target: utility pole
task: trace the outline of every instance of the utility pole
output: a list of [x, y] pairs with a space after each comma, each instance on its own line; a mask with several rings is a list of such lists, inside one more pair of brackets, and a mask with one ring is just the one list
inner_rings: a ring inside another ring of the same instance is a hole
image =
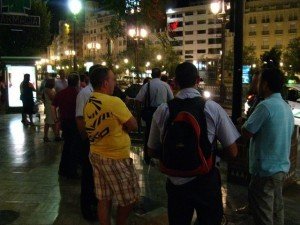
[[242, 107], [242, 81], [243, 51], [243, 26], [244, 4], [244, 0], [235, 0], [234, 3], [234, 29], [235, 33], [234, 38], [234, 73], [233, 80], [232, 103], [232, 121], [236, 124], [238, 118], [241, 117]]

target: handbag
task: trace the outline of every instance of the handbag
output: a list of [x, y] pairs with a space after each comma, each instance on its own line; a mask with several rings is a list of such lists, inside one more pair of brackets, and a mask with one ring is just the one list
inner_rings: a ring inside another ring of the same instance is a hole
[[141, 118], [145, 121], [151, 121], [154, 113], [156, 111], [157, 107], [151, 107], [150, 104], [150, 82], [148, 82], [148, 84], [145, 101], [144, 103], [144, 107], [141, 111]]

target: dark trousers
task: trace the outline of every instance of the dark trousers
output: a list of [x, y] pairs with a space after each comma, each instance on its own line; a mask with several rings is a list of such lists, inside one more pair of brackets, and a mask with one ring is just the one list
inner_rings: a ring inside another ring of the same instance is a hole
[[80, 142], [80, 146], [82, 162], [82, 167], [81, 188], [81, 207], [84, 208], [87, 206], [94, 204], [94, 206], [97, 202], [97, 198], [96, 200], [94, 189], [93, 170], [89, 159], [90, 145], [89, 140], [87, 139], [85, 140], [81, 140]]
[[64, 120], [62, 121], [61, 122], [61, 128], [64, 135], [64, 142], [63, 147], [60, 164], [59, 167], [59, 174], [69, 177], [77, 176], [77, 168], [79, 161], [78, 141], [80, 137], [77, 128], [75, 120]]
[[168, 196], [168, 211], [169, 225], [191, 225], [191, 221], [193, 216], [194, 210], [196, 210], [198, 222], [201, 225], [220, 225], [222, 220], [223, 215], [223, 211], [221, 191], [221, 183], [220, 174], [218, 169], [214, 168], [209, 174], [203, 176], [199, 176], [193, 180], [185, 184], [181, 185], [173, 185], [168, 178], [166, 184], [166, 188]]

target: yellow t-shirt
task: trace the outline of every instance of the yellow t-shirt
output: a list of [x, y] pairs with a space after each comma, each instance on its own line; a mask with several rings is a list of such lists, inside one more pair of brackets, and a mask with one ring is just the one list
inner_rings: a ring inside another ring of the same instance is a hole
[[129, 156], [131, 143], [130, 138], [127, 132], [123, 130], [123, 124], [129, 120], [133, 116], [129, 110], [121, 99], [119, 98], [96, 92], [93, 92], [90, 98], [85, 107], [84, 112], [84, 116], [86, 124], [86, 129], [90, 142], [91, 152], [102, 156], [107, 158], [118, 159], [128, 158]]

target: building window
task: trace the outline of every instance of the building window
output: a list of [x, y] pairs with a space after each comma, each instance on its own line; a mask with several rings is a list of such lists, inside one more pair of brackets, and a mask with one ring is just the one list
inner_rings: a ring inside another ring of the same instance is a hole
[[182, 46], [183, 45], [183, 41], [179, 40], [174, 40], [176, 41], [171, 41], [171, 45], [174, 46]]
[[208, 44], [221, 44], [222, 43], [222, 39], [220, 38], [209, 38], [208, 40]]
[[197, 34], [206, 34], [206, 30], [199, 30], [198, 29]]
[[174, 31], [176, 32], [171, 32], [170, 35], [172, 37], [182, 37], [183, 35], [183, 31]]
[[197, 24], [206, 24], [206, 20], [199, 20], [198, 19]]
[[222, 28], [209, 28], [208, 30], [208, 34], [221, 34], [222, 32]]
[[192, 40], [187, 40], [189, 41], [185, 41], [185, 44], [189, 45], [194, 43], [194, 41]]
[[221, 49], [219, 48], [209, 48], [208, 50], [208, 54], [220, 54]]
[[270, 20], [269, 15], [264, 15], [262, 18], [262, 23], [270, 23]]
[[193, 31], [185, 31], [185, 35], [193, 35]]
[[289, 33], [297, 33], [296, 25], [297, 24], [293, 22], [293, 23], [290, 24]]
[[282, 40], [276, 40], [275, 47], [280, 48], [282, 48]]
[[197, 12], [198, 16], [200, 14], [206, 14], [206, 10], [204, 9], [202, 10], [198, 10]]
[[197, 40], [198, 45], [199, 44], [203, 44], [206, 43], [206, 40], [204, 39], [200, 39], [202, 40]]
[[197, 50], [197, 53], [206, 53], [206, 50], [204, 49], [199, 49], [201, 50]]
[[298, 18], [296, 14], [294, 13], [290, 15], [289, 16], [289, 21], [296, 21]]
[[275, 18], [275, 22], [283, 22], [284, 21], [283, 16], [282, 14], [278, 15], [278, 13]]
[[179, 51], [176, 51], [178, 55], [182, 55], [182, 50], [177, 50]]
[[193, 21], [187, 21], [189, 22], [185, 22], [185, 25], [193, 25]]
[[185, 54], [193, 54], [193, 50], [187, 50], [186, 49]]
[[178, 18], [182, 18], [183, 17], [181, 13], [180, 14], [176, 14], [177, 19]]
[[249, 24], [257, 24], [257, 21], [255, 15], [253, 18], [252, 15], [249, 19]]
[[262, 35], [269, 35], [270, 34], [268, 25], [264, 25], [262, 31]]
[[193, 15], [193, 12], [191, 10], [190, 12], [186, 12], [185, 15], [185, 16], [189, 16]]

